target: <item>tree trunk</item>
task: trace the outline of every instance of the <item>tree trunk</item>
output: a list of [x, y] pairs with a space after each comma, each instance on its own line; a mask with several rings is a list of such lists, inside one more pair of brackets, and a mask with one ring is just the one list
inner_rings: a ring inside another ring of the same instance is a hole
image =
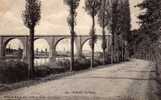
[[106, 56], [105, 52], [106, 48], [106, 44], [107, 40], [106, 42], [105, 31], [105, 27], [103, 25], [103, 30], [102, 31], [103, 35], [102, 39], [104, 40], [102, 40], [103, 44], [102, 42], [103, 55], [103, 65], [105, 65], [106, 60]]
[[29, 42], [29, 68], [30, 74], [30, 78], [33, 78], [35, 70], [34, 67], [34, 27], [32, 28], [30, 28]]
[[95, 16], [93, 14], [92, 19], [92, 31], [91, 35], [92, 39], [91, 42], [92, 40], [91, 47], [92, 51], [91, 58], [91, 68], [90, 66], [91, 70], [94, 66], [94, 51], [95, 37]]
[[115, 61], [115, 36], [113, 31], [112, 40], [112, 65]]
[[123, 61], [125, 61], [126, 56], [126, 52], [125, 41], [123, 41]]
[[106, 42], [105, 31], [105, 8], [106, 0], [103, 0], [103, 12], [102, 25], [102, 37], [103, 35], [102, 39], [102, 43], [103, 55], [103, 65], [105, 65], [106, 61], [106, 56], [105, 51], [107, 47], [107, 42], [106, 44], [107, 40]]
[[118, 46], [119, 48], [118, 40], [118, 36], [116, 36], [115, 42], [116, 44], [115, 45], [115, 49], [116, 53], [115, 51], [116, 59], [116, 63], [118, 63], [118, 57], [119, 53]]
[[121, 46], [122, 44], [121, 49], [121, 61], [124, 61], [124, 42], [123, 44], [124, 41], [122, 39]]
[[159, 61], [160, 62], [158, 59], [160, 59], [158, 56], [158, 54], [156, 54], [156, 50], [154, 51], [153, 52], [153, 56], [154, 54], [156, 64], [155, 67], [156, 75], [159, 76], [160, 75], [159, 70], [159, 68], [158, 68], [160, 65]]
[[70, 71], [72, 71], [74, 66], [74, 39], [75, 35], [74, 28], [74, 13], [73, 4], [73, 0], [72, 0], [71, 9], [72, 25], [71, 26], [71, 60], [70, 67]]
[[114, 13], [115, 15], [114, 10], [116, 9], [113, 9], [112, 16], [112, 24], [111, 28], [112, 34], [112, 56], [111, 63], [113, 64], [115, 61], [115, 30], [116, 24], [115, 26], [116, 22], [115, 24], [115, 18], [114, 20], [115, 16]]
[[91, 70], [94, 66], [94, 47], [93, 45], [92, 49], [91, 62]]
[[106, 63], [106, 58], [105, 49], [103, 49], [103, 65], [107, 64]]
[[70, 71], [72, 71], [74, 66], [74, 36], [75, 35], [71, 34], [71, 61], [70, 65], [71, 63], [70, 67]]

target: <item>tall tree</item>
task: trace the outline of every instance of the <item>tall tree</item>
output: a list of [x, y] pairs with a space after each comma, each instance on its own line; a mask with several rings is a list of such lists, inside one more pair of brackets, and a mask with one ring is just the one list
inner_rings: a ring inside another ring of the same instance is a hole
[[67, 19], [69, 25], [71, 29], [70, 31], [71, 35], [71, 60], [70, 67], [70, 71], [72, 71], [72, 69], [74, 66], [74, 37], [76, 36], [75, 32], [74, 28], [75, 30], [75, 26], [76, 22], [75, 19], [77, 14], [76, 11], [77, 7], [78, 8], [80, 0], [64, 0], [64, 2], [68, 5], [70, 9], [70, 13]]
[[[117, 3], [116, 13], [117, 13], [114, 17], [116, 18], [114, 18], [116, 21], [115, 25], [116, 24], [115, 28], [116, 30], [115, 29], [116, 39], [115, 48], [117, 53], [115, 54], [117, 54], [116, 58], [118, 62], [120, 57], [121, 58], [123, 58], [119, 56], [121, 56], [121, 53], [119, 52], [123, 52], [124, 54], [124, 56], [127, 52], [131, 52], [130, 48], [129, 50], [128, 48], [130, 47], [129, 42], [130, 44], [131, 40], [132, 37], [130, 29], [131, 29], [131, 20], [130, 13], [129, 0], [121, 0], [117, 1], [118, 5]], [[125, 49], [119, 49], [122, 48], [121, 43], [120, 45], [120, 40], [123, 40], [124, 43], [126, 40], [127, 44], [127, 49], [123, 48]], [[127, 54], [126, 56], [128, 56]]]
[[90, 42], [89, 43], [90, 46], [92, 50], [91, 61], [91, 69], [94, 65], [94, 49], [96, 40], [95, 29], [95, 16], [97, 15], [98, 11], [100, 8], [101, 4], [101, 0], [86, 0], [85, 3], [85, 9], [87, 12], [92, 18], [92, 27], [89, 34], [90, 34], [91, 38]]
[[33, 76], [35, 70], [34, 69], [34, 41], [35, 27], [38, 23], [41, 17], [41, 2], [38, 0], [26, 0], [25, 12], [24, 10], [23, 15], [23, 17], [24, 25], [28, 28], [30, 32], [29, 37], [29, 65], [30, 73], [30, 77], [34, 77]]
[[120, 39], [124, 39], [123, 40], [128, 42], [129, 40], [130, 42], [131, 33], [130, 35], [130, 31], [131, 25], [130, 24], [131, 18], [130, 20], [130, 15], [129, 0], [109, 0], [108, 6], [105, 7], [109, 8], [109, 15], [107, 19], [106, 20], [108, 19], [109, 23], [108, 22], [108, 26], [110, 26], [110, 30], [112, 35], [112, 50], [111, 50], [112, 52], [111, 63], [118, 61], [118, 60], [120, 53], [119, 53], [121, 49], [118, 48], [121, 48], [120, 42], [119, 44]]
[[120, 29], [118, 33], [120, 33], [122, 39], [127, 42], [127, 49], [129, 49], [125, 52], [129, 52], [130, 56], [129, 54], [130, 57], [132, 52], [133, 52], [131, 48], [130, 50], [131, 45], [130, 44], [132, 41], [131, 26], [131, 16], [130, 9], [129, 0], [124, 0], [120, 1], [120, 8], [119, 6], [120, 11], [118, 12], [120, 12], [118, 18], [119, 16], [119, 23], [120, 23], [118, 27], [118, 29]]
[[116, 49], [115, 45], [116, 33], [117, 29], [116, 26], [117, 28], [118, 16], [118, 8], [117, 10], [118, 6], [118, 0], [113, 0], [115, 1], [112, 1], [111, 5], [112, 3], [111, 7], [112, 5], [111, 18], [112, 16], [111, 20], [112, 18], [111, 27], [112, 41], [112, 54], [111, 63], [114, 63], [116, 60], [115, 56], [116, 56], [115, 52], [116, 54]]
[[[142, 11], [143, 9], [144, 11], [145, 12], [141, 14], [137, 17], [140, 19], [140, 27], [135, 34], [135, 36], [133, 40], [133, 46], [134, 44], [137, 52], [134, 54], [137, 55], [139, 54], [142, 55], [142, 53], [146, 53], [144, 52], [149, 49], [151, 45], [157, 43], [159, 40], [161, 33], [160, 29], [161, 23], [161, 1], [159, 0], [145, 0], [140, 4], [135, 7], [140, 7]], [[151, 50], [153, 50], [158, 47], [153, 46]]]
[[161, 1], [159, 0], [145, 0], [140, 4], [135, 7], [140, 7], [143, 11], [144, 9], [144, 13], [140, 14], [138, 17], [140, 20], [140, 28], [136, 31], [133, 32], [133, 37], [132, 45], [134, 45], [135, 51], [135, 52], [134, 56], [143, 59], [148, 59], [149, 61], [149, 58], [152, 59], [153, 62], [156, 63], [156, 73], [159, 74], [160, 57], [160, 38], [161, 32], [160, 28], [161, 24]]
[[101, 7], [98, 14], [98, 20], [100, 27], [101, 25], [102, 31], [102, 43], [103, 57], [103, 64], [105, 64], [105, 62], [106, 56], [105, 51], [107, 47], [107, 39], [106, 38], [105, 29], [108, 24], [108, 20], [106, 19], [110, 19], [106, 17], [109, 17], [109, 13], [108, 9], [107, 0], [102, 0], [101, 5]]
[[145, 13], [141, 14], [138, 18], [140, 19], [140, 23], [141, 25], [140, 30], [142, 33], [143, 34], [147, 35], [150, 39], [150, 41], [154, 42], [158, 40], [161, 32], [160, 33], [161, 21], [161, 1], [159, 0], [144, 0], [143, 3], [139, 4], [138, 7], [139, 7], [143, 10], [147, 9], [146, 10]]

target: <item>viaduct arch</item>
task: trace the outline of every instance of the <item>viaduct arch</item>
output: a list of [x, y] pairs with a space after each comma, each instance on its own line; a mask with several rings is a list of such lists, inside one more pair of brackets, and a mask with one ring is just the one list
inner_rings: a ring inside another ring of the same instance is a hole
[[[24, 60], [28, 59], [28, 55], [29, 51], [28, 50], [29, 46], [28, 44], [29, 36], [25, 35], [2, 35], [4, 36], [0, 36], [0, 57], [2, 60], [5, 56], [5, 47], [8, 42], [13, 39], [17, 39], [21, 41], [23, 45], [24, 52], [23, 53], [23, 58]], [[56, 47], [61, 40], [65, 39], [69, 39], [72, 37], [69, 35], [37, 35], [34, 37], [36, 41], [38, 39], [43, 39], [47, 41], [49, 45], [50, 50], [49, 50], [50, 52], [49, 57], [54, 60], [55, 60], [56, 54]], [[75, 37], [75, 43], [77, 50], [76, 50], [77, 52], [78, 57], [80, 55], [82, 55], [82, 49], [84, 44], [90, 39], [91, 39], [89, 35], [78, 35], [76, 36]], [[108, 44], [111, 39], [110, 40], [111, 36], [112, 35], [106, 35], [107, 43], [108, 41], [107, 46]], [[102, 35], [97, 35], [97, 39], [102, 39]]]

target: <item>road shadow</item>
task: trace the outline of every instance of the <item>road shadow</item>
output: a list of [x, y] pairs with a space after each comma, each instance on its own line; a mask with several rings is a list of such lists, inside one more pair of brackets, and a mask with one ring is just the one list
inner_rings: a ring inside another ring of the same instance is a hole
[[64, 78], [67, 79], [99, 79], [112, 80], [133, 80], [144, 81], [157, 80], [154, 78], [142, 78], [128, 77], [108, 77], [96, 76], [92, 76], [90, 77], [83, 77], [69, 78]]
[[134, 72], [147, 73], [155, 73], [157, 71], [154, 70], [150, 71], [142, 70], [136, 71], [138, 70], [128, 70], [125, 72]]

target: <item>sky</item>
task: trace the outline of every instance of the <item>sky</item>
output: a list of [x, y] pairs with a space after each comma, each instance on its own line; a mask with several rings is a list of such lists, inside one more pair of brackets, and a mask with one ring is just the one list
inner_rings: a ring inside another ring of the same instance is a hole
[[[42, 7], [41, 20], [36, 28], [36, 34], [43, 34], [41, 35], [52, 34], [54, 35], [59, 34], [70, 34], [69, 31], [69, 27], [66, 21], [66, 19], [69, 13], [68, 10], [68, 6], [65, 5], [63, 0], [41, 0], [42, 2]], [[29, 30], [23, 25], [22, 16], [22, 12], [24, 11], [25, 5], [25, 0], [0, 0], [0, 35], [13, 34], [17, 35], [21, 35], [28, 34]], [[80, 0], [80, 4], [77, 10], [77, 12], [79, 12], [77, 16], [77, 25], [75, 31], [76, 29], [77, 34], [83, 35], [88, 34], [91, 26], [91, 21], [92, 21], [89, 15], [88, 16], [84, 9], [84, 0]], [[141, 13], [140, 9], [135, 7], [134, 6], [143, 1], [141, 0], [130, 0], [131, 20], [132, 20], [131, 23], [132, 27], [131, 30], [139, 28], [137, 16]], [[97, 23], [96, 25], [96, 32], [97, 34], [101, 34], [101, 29]], [[44, 43], [40, 41], [38, 46], [46, 45]]]

